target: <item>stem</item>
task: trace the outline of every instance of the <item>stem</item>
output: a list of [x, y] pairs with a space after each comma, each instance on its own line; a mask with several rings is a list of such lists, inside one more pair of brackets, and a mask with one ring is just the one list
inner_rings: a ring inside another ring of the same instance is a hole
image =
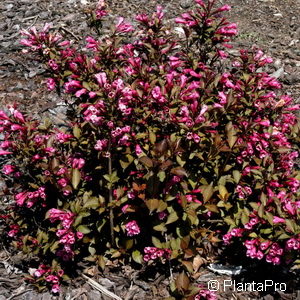
[[[115, 246], [115, 242], [114, 227], [114, 219], [112, 203], [113, 201], [113, 194], [112, 185], [110, 182], [109, 187], [109, 200], [110, 208], [109, 213], [110, 225], [111, 243], [113, 247]], [[110, 152], [111, 146], [111, 141], [109, 141], [109, 148], [108, 167], [108, 172], [110, 177], [112, 173], [112, 165], [111, 150]]]

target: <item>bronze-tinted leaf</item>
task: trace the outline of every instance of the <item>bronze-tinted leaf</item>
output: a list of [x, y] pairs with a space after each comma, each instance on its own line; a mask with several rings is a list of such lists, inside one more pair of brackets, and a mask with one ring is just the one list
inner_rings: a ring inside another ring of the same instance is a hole
[[165, 170], [173, 164], [174, 163], [170, 160], [168, 160], [164, 161], [162, 164], [161, 162], [160, 168], [161, 170]]
[[178, 290], [182, 293], [183, 293], [188, 290], [190, 283], [190, 281], [188, 277], [185, 273], [186, 272], [181, 272], [183, 273], [180, 273], [176, 279], [176, 286]]
[[155, 145], [155, 151], [162, 154], [166, 151], [168, 147], [167, 140], [165, 139]]
[[81, 174], [79, 170], [77, 169], [72, 169], [72, 185], [74, 189], [77, 189], [78, 185], [80, 182], [81, 178]]
[[144, 156], [140, 158], [139, 157], [139, 161], [144, 165], [147, 167], [149, 167], [149, 168], [153, 167], [153, 163], [152, 159], [148, 158], [150, 157]]
[[157, 199], [150, 199], [146, 201], [146, 203], [145, 201], [146, 205], [150, 211], [151, 212], [152, 212], [158, 208], [159, 204], [159, 200]]
[[170, 172], [172, 174], [174, 174], [178, 176], [188, 176], [188, 175], [186, 171], [183, 167], [175, 167], [177, 168], [172, 168]]
[[227, 136], [227, 140], [230, 148], [232, 148], [235, 144], [237, 140], [237, 133], [232, 123], [233, 122], [229, 122], [226, 126], [225, 128], [226, 130]]
[[205, 185], [199, 188], [203, 191], [202, 192], [204, 203], [210, 200], [214, 192], [213, 183], [212, 181], [209, 185]]

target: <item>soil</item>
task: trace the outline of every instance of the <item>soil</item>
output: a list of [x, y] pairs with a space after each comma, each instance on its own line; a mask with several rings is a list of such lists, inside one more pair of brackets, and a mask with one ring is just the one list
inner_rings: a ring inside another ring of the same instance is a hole
[[[7, 104], [15, 102], [19, 103], [21, 108], [33, 117], [47, 116], [58, 123], [62, 122], [64, 109], [61, 99], [54, 93], [49, 93], [44, 86], [45, 70], [37, 63], [30, 60], [21, 52], [22, 48], [19, 43], [21, 29], [27, 29], [34, 25], [39, 28], [47, 22], [52, 24], [69, 38], [73, 40], [91, 33], [85, 22], [84, 10], [90, 5], [96, 4], [97, 0], [1, 0], [0, 8], [0, 110]], [[232, 9], [229, 15], [229, 20], [237, 23], [239, 28], [239, 35], [234, 42], [235, 49], [246, 48], [256, 45], [261, 48], [274, 59], [274, 64], [267, 70], [283, 83], [283, 91], [290, 94], [299, 102], [300, 94], [300, 0], [220, 0], [219, 3], [232, 5]], [[44, 299], [111, 299], [90, 286], [82, 276], [71, 282], [70, 287], [65, 287], [60, 296], [54, 296], [47, 292], [38, 294], [33, 288], [25, 284], [23, 279], [24, 259], [19, 253], [14, 255], [2, 249], [0, 253], [0, 300], [11, 299]], [[93, 279], [123, 299], [163, 299], [169, 296], [168, 290], [169, 280], [168, 276], [155, 277], [151, 280], [140, 279], [137, 272], [126, 266], [115, 272], [109, 272], [105, 274], [98, 274], [96, 269], [91, 268], [86, 271]], [[300, 299], [300, 292], [299, 273], [295, 275], [278, 268], [258, 269], [254, 267], [248, 269], [243, 276], [249, 279], [268, 278], [272, 275], [289, 284], [287, 292], [265, 293], [242, 293], [231, 289], [225, 292], [218, 293], [219, 299]], [[114, 16], [124, 16], [130, 20], [138, 12], [152, 12], [157, 4], [163, 5], [166, 13], [166, 18], [170, 20], [191, 8], [193, 0], [106, 0], [110, 8], [110, 13]], [[223, 281], [232, 277], [216, 274], [204, 267], [198, 282], [205, 282], [212, 280]]]

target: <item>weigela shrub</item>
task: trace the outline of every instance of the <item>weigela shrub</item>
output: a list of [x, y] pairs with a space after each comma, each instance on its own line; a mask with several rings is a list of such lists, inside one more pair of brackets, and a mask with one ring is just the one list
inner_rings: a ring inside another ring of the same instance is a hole
[[[279, 82], [264, 71], [264, 66], [273, 61], [259, 49], [241, 50], [239, 56], [231, 57], [228, 52], [231, 40], [237, 33], [237, 26], [224, 18], [223, 13], [231, 8], [227, 5], [216, 9], [214, 1], [197, 0], [195, 8], [175, 20], [181, 27], [179, 36], [163, 22], [164, 10], [159, 6], [152, 16], [137, 14], [135, 26], [120, 17], [112, 27], [110, 36], [87, 37], [85, 47], [81, 48], [66, 40], [46, 26], [40, 32], [34, 28], [23, 32], [25, 38], [20, 42], [48, 68], [47, 88], [65, 95], [68, 110], [65, 127], [57, 127], [48, 120], [41, 122], [26, 117], [13, 105], [0, 114], [1, 131], [4, 135], [0, 154], [7, 157], [2, 172], [9, 182], [14, 201], [2, 217], [2, 224], [14, 244], [25, 252], [37, 255], [45, 262], [51, 260], [67, 272], [69, 266], [84, 259], [98, 263], [103, 269], [108, 261], [115, 259], [147, 265], [171, 265], [176, 270], [184, 269], [172, 286], [178, 297], [195, 298], [216, 296], [201, 288], [191, 289], [190, 282], [199, 276], [199, 267], [210, 260], [222, 244], [237, 243], [247, 256], [272, 263], [292, 265], [299, 263], [300, 236], [299, 223], [299, 172], [294, 165], [298, 155], [299, 121], [295, 113], [300, 107], [290, 96], [275, 92], [282, 88]], [[52, 282], [52, 291], [58, 291], [61, 280], [55, 268], [39, 267], [36, 272], [47, 282]], [[100, 1], [96, 11], [91, 16], [91, 22], [101, 34], [102, 17], [108, 15], [104, 1]]]

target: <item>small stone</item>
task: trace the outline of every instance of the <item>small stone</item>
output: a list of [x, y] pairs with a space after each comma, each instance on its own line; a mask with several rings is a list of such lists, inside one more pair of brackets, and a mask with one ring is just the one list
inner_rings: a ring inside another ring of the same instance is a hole
[[186, 9], [190, 8], [192, 6], [193, 2], [194, 1], [188, 0], [181, 0], [179, 4], [181, 8]]
[[12, 9], [14, 5], [13, 4], [9, 4], [7, 5], [6, 6], [6, 10], [11, 10]]
[[110, 280], [106, 278], [102, 278], [98, 279], [99, 283], [105, 287], [105, 288], [109, 289], [113, 287], [114, 285], [115, 287], [115, 283]]
[[283, 81], [285, 81], [283, 82], [289, 85], [292, 85], [297, 83], [300, 82], [300, 75], [298, 74], [299, 75], [295, 74], [287, 74], [284, 79]]
[[45, 293], [44, 292], [41, 298], [41, 300], [51, 300], [52, 298], [51, 294], [48, 292]]
[[281, 78], [284, 74], [284, 68], [282, 67], [278, 69], [278, 70], [271, 74], [271, 76], [277, 78]]
[[95, 290], [90, 290], [92, 291], [88, 292], [88, 300], [101, 299], [101, 295], [99, 291]]

